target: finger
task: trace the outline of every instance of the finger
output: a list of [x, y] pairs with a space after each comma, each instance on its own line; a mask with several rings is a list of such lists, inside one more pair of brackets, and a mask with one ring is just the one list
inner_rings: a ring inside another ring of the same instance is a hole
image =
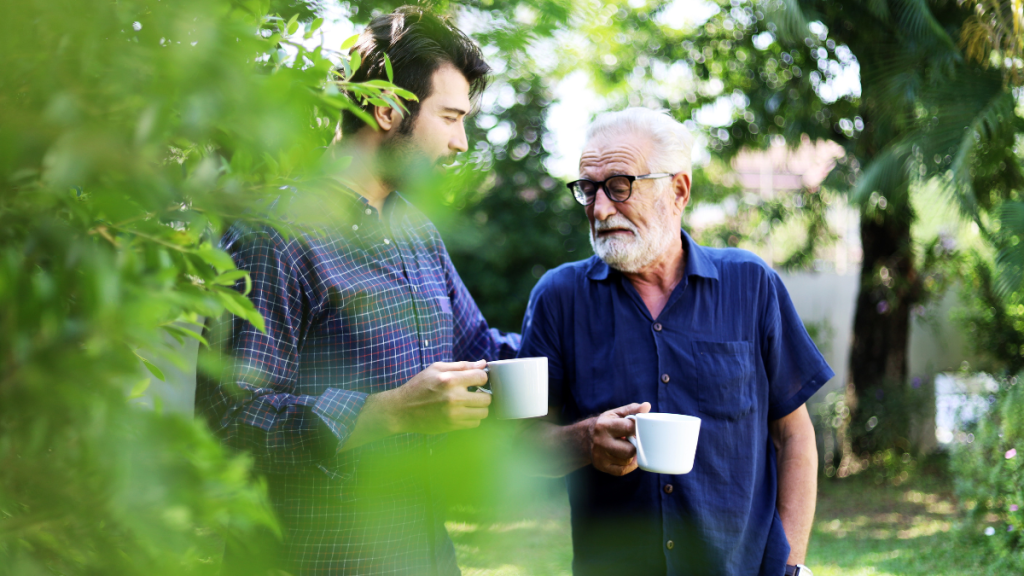
[[465, 391], [461, 389], [457, 389], [451, 393], [450, 397], [452, 401], [460, 406], [472, 408], [487, 408], [492, 403], [492, 395], [481, 392], [473, 392]]
[[431, 368], [441, 372], [452, 372], [470, 370], [482, 370], [486, 365], [486, 360], [479, 360], [474, 362], [468, 362], [464, 361], [458, 362], [437, 362], [431, 365]]
[[629, 463], [623, 464], [607, 462], [602, 462], [600, 466], [595, 466], [600, 470], [614, 476], [623, 476], [631, 472], [636, 469], [635, 463]]
[[635, 456], [636, 450], [630, 442], [616, 439], [607, 438], [602, 441], [596, 443], [595, 448], [600, 452], [610, 459], [621, 465], [625, 464]]
[[634, 414], [649, 412], [650, 408], [650, 404], [647, 402], [641, 403], [632, 403], [609, 411], [619, 417], [623, 417]]
[[460, 408], [453, 412], [452, 417], [456, 422], [465, 423], [482, 420], [487, 418], [489, 411], [487, 408], [477, 408], [463, 407], [465, 408]]
[[638, 468], [638, 464], [635, 458], [630, 461], [627, 465], [623, 467], [622, 475], [630, 473]]
[[474, 386], [484, 386], [487, 381], [487, 374], [480, 369], [471, 369], [473, 370], [453, 371], [445, 372], [445, 381], [451, 387], [468, 388]]
[[633, 421], [629, 419], [621, 418], [623, 419], [609, 419], [601, 422], [599, 428], [600, 433], [615, 438], [622, 438], [634, 435], [635, 425]]

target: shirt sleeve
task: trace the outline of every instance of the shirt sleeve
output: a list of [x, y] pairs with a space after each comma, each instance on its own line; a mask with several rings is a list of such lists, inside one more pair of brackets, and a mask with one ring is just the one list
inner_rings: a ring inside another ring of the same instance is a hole
[[496, 360], [516, 357], [520, 344], [520, 334], [508, 333], [489, 327], [481, 312], [459, 276], [442, 244], [441, 253], [445, 269], [447, 288], [452, 307], [454, 339], [453, 346], [453, 360], [457, 361]]
[[776, 420], [789, 414], [801, 406], [834, 375], [808, 334], [793, 305], [787, 290], [776, 272], [769, 270], [764, 309], [761, 323], [762, 337], [761, 347], [762, 357], [769, 384], [769, 420]]
[[549, 406], [558, 409], [557, 413], [563, 421], [564, 403], [567, 399], [563, 389], [566, 381], [563, 360], [563, 345], [560, 327], [563, 326], [565, 312], [558, 296], [554, 271], [545, 274], [533, 289], [523, 321], [520, 357], [547, 357], [549, 372]]
[[298, 366], [301, 343], [317, 306], [309, 281], [310, 266], [304, 264], [303, 250], [299, 241], [287, 242], [273, 230], [244, 234], [226, 245], [238, 268], [249, 272], [253, 284], [249, 298], [264, 318], [266, 333], [262, 333], [246, 320], [227, 314], [207, 329], [211, 339], [211, 354], [219, 356], [197, 375], [196, 411], [205, 416], [213, 429], [228, 445], [250, 451], [255, 457], [257, 469], [262, 472], [282, 472], [318, 464], [337, 453], [353, 429], [366, 397], [365, 393], [329, 387], [320, 395], [297, 394]]

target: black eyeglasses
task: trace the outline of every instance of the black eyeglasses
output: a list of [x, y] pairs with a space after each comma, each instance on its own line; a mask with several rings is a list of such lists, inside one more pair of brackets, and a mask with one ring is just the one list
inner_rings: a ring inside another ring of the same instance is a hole
[[567, 186], [572, 193], [577, 202], [584, 206], [588, 206], [594, 203], [598, 190], [603, 188], [609, 200], [619, 203], [627, 201], [631, 197], [633, 181], [640, 180], [657, 179], [674, 176], [676, 174], [664, 173], [652, 173], [638, 176], [626, 175], [614, 175], [603, 181], [599, 182], [583, 179], [568, 183]]

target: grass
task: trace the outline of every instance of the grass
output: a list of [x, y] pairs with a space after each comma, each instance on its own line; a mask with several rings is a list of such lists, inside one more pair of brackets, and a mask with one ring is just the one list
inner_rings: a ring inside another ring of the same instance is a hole
[[[971, 576], [998, 573], [987, 562], [984, 551], [965, 549], [954, 533], [958, 518], [949, 482], [941, 475], [932, 474], [914, 479], [898, 487], [875, 484], [867, 473], [843, 480], [822, 480], [819, 484], [818, 505], [807, 562], [817, 576], [914, 576], [918, 575]], [[571, 546], [568, 501], [560, 483], [550, 483], [548, 489], [510, 510], [483, 515], [478, 508], [463, 506], [453, 507], [447, 527], [455, 544], [460, 566], [466, 576], [571, 575], [572, 550]]]

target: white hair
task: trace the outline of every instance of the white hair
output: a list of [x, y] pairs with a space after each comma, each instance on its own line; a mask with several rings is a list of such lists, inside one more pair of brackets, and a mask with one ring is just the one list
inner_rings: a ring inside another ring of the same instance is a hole
[[632, 133], [642, 137], [650, 137], [653, 141], [653, 153], [648, 166], [649, 172], [685, 173], [692, 178], [692, 168], [691, 155], [694, 138], [686, 127], [675, 119], [665, 110], [656, 110], [640, 107], [631, 107], [624, 110], [599, 114], [587, 129], [585, 141], [589, 142], [594, 137]]

